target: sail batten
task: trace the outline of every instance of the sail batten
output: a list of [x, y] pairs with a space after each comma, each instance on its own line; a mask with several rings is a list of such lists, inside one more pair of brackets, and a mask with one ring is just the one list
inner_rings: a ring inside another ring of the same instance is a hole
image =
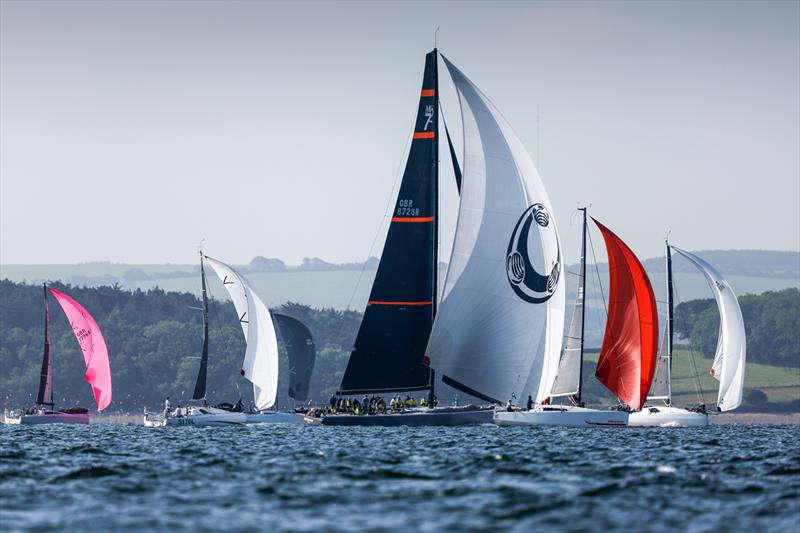
[[69, 296], [53, 288], [49, 288], [50, 293], [56, 298], [70, 323], [74, 334], [82, 351], [86, 366], [84, 378], [91, 386], [98, 411], [105, 409], [110, 403], [112, 399], [112, 387], [111, 374], [107, 347], [99, 327], [91, 315], [76, 301]]
[[448, 59], [443, 58], [458, 93], [464, 131], [464, 158], [461, 179], [459, 211], [455, 237], [441, 302], [427, 350], [436, 371], [462, 391], [473, 390], [473, 396], [494, 401], [518, 398], [531, 393], [539, 400], [547, 396], [553, 381], [560, 351], [564, 316], [563, 265], [555, 222], [548, 196], [532, 162], [519, 139], [488, 98]]
[[655, 369], [658, 339], [658, 317], [655, 297], [648, 277], [641, 263], [626, 244], [613, 232], [593, 218], [595, 223], [601, 231], [607, 248], [610, 278], [607, 323], [595, 374], [600, 381], [622, 401], [635, 410], [641, 410], [650, 389]]
[[746, 357], [746, 334], [741, 310], [734, 292], [720, 272], [707, 262], [696, 255], [671, 245], [671, 248], [690, 261], [705, 277], [714, 295], [720, 315], [719, 335], [711, 375], [720, 382], [717, 405], [718, 411], [728, 411], [736, 408], [742, 403]]

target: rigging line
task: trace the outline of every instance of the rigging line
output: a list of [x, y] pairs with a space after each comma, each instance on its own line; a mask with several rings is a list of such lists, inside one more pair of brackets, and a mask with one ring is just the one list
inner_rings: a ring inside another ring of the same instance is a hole
[[[357, 281], [354, 287], [345, 310], [349, 311], [362, 280], [364, 272], [375, 247], [376, 242], [382, 231], [383, 225], [387, 218], [392, 218], [387, 212], [392, 204], [402, 173], [404, 164], [407, 158], [406, 156], [413, 138], [413, 134], [414, 126], [412, 126], [412, 132], [408, 137], [404, 148], [401, 154], [401, 158], [396, 171], [393, 186], [389, 196], [384, 210], [383, 219], [378, 226], [365, 261], [362, 265]], [[414, 120], [419, 109], [414, 109]]]

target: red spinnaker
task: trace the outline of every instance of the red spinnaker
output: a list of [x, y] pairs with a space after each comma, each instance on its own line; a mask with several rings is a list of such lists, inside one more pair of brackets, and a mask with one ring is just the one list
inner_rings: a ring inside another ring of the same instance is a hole
[[656, 364], [658, 337], [658, 320], [656, 303], [652, 287], [646, 272], [639, 260], [621, 239], [597, 220], [593, 219], [603, 234], [608, 254], [610, 281], [607, 324], [595, 375], [614, 394], [633, 409], [640, 410], [644, 403], [652, 383]]

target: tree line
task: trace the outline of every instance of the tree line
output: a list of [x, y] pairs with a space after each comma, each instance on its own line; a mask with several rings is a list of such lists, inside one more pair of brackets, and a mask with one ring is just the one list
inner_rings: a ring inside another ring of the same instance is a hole
[[[162, 405], [165, 395], [171, 395], [173, 405], [186, 402], [190, 398], [197, 374], [202, 343], [202, 319], [199, 299], [191, 293], [167, 292], [157, 288], [146, 290], [124, 290], [118, 286], [82, 287], [53, 283], [53, 287], [74, 297], [91, 313], [100, 326], [109, 349], [114, 387], [111, 411], [138, 412], [144, 407], [155, 409]], [[0, 279], [0, 396], [13, 407], [26, 407], [33, 403], [38, 385], [43, 345], [43, 288]], [[740, 297], [747, 333], [749, 362], [792, 367], [800, 367], [800, 291], [795, 288]], [[297, 303], [288, 303], [273, 310], [301, 320], [311, 330], [317, 349], [317, 358], [310, 389], [310, 399], [323, 403], [339, 386], [362, 316], [360, 312], [313, 308]], [[211, 402], [236, 401], [240, 394], [246, 403], [252, 399], [252, 389], [239, 373], [245, 349], [245, 343], [235, 310], [229, 301], [211, 300], [209, 316], [210, 327], [208, 397]], [[83, 379], [84, 362], [69, 325], [57, 303], [51, 297], [50, 305], [54, 392], [56, 403], [63, 407], [77, 405], [92, 406], [91, 392]], [[712, 299], [682, 302], [675, 310], [675, 327], [677, 335], [688, 339], [694, 349], [709, 357], [714, 356], [720, 319]], [[288, 366], [286, 354], [281, 347], [278, 406], [285, 409], [295, 404], [288, 396]], [[587, 393], [603, 394], [600, 388]]]

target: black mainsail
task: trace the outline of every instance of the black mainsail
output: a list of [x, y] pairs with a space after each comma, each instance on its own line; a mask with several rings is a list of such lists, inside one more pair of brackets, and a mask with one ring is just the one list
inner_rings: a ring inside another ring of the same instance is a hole
[[208, 305], [206, 279], [204, 269], [202, 250], [200, 253], [201, 280], [202, 286], [202, 302], [203, 324], [203, 345], [199, 371], [193, 395], [193, 400], [200, 400], [205, 399], [206, 390], [208, 359], [209, 328], [208, 321]]
[[42, 405], [54, 406], [52, 386], [52, 367], [50, 351], [49, 316], [47, 290], [46, 284], [43, 285], [44, 299], [44, 341], [43, 356], [40, 376], [40, 380], [36, 403]]
[[425, 352], [431, 331], [437, 303], [438, 185], [438, 93], [437, 50], [427, 54], [413, 138], [397, 200], [381, 259], [362, 322], [340, 388], [341, 394], [353, 394], [432, 389], [434, 380]]
[[273, 313], [273, 318], [277, 326], [277, 331], [287, 351], [290, 369], [290, 373], [288, 395], [295, 400], [304, 401], [308, 399], [308, 393], [316, 355], [316, 351], [312, 335], [306, 326], [300, 321], [292, 317], [283, 314]]

